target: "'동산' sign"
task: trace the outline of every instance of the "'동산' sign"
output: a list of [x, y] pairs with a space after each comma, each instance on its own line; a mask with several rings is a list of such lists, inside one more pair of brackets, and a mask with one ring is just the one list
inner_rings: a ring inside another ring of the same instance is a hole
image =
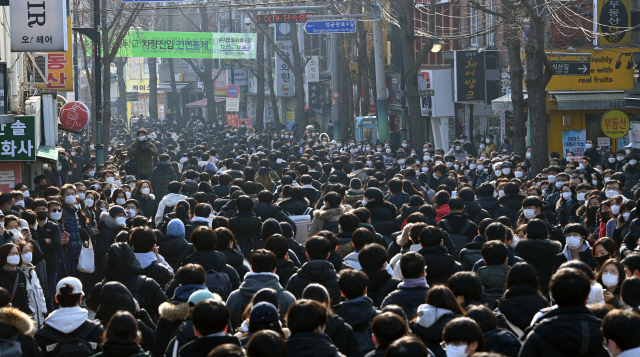
[[255, 59], [257, 51], [257, 33], [219, 33], [197, 32], [162, 32], [130, 31], [126, 36], [118, 53], [119, 57], [194, 58], [237, 59]]
[[66, 0], [13, 0], [9, 2], [10, 12], [9, 20], [10, 24], [11, 48], [11, 52], [32, 52], [55, 51], [67, 51], [68, 47], [67, 34]]

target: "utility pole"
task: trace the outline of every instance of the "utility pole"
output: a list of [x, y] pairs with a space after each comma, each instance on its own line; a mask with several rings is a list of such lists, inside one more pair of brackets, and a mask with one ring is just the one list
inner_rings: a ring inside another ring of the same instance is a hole
[[[378, 125], [379, 141], [383, 142], [389, 139], [389, 124], [387, 104], [386, 82], [385, 78], [384, 61], [384, 52], [382, 26], [382, 20], [378, 19], [373, 21], [374, 41], [374, 53], [376, 80], [376, 104], [378, 120]], [[368, 98], [368, 93], [364, 93], [365, 97]], [[364, 102], [368, 105], [368, 99]]]
[[330, 35], [331, 43], [331, 68], [332, 86], [333, 98], [332, 115], [332, 119], [334, 126], [334, 138], [340, 138], [341, 134], [340, 127], [341, 127], [339, 107], [340, 107], [340, 95], [339, 90], [340, 86], [339, 69], [337, 58], [338, 48], [337, 39], [338, 35], [334, 33]]

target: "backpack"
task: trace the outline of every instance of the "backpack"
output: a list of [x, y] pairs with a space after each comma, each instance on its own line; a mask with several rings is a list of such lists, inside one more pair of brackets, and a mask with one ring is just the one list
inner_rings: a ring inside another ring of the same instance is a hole
[[0, 353], [2, 357], [20, 357], [23, 355], [21, 345], [21, 343], [17, 340], [19, 336], [19, 333], [17, 333], [8, 340], [0, 339]]
[[225, 302], [230, 294], [232, 290], [231, 282], [227, 274], [223, 272], [219, 272], [211, 269], [206, 272], [206, 278], [205, 285], [211, 293], [215, 293], [221, 296], [221, 297]]
[[454, 255], [452, 251], [452, 256], [457, 257], [459, 256], [459, 252], [466, 246], [467, 242], [466, 232], [467, 232], [471, 225], [471, 221], [467, 220], [462, 228], [456, 233], [446, 218], [441, 220], [446, 230], [452, 240], [455, 247], [457, 251], [456, 251]]
[[138, 164], [137, 165], [137, 161], [134, 157], [133, 159], [131, 159], [125, 164], [123, 166], [124, 171], [128, 174], [126, 175], [133, 175], [137, 174]]
[[97, 348], [97, 343], [86, 341], [86, 339], [95, 329], [99, 325], [90, 321], [86, 321], [76, 329], [70, 336], [54, 329], [43, 328], [38, 331], [38, 335], [48, 338], [56, 342], [55, 344], [46, 346], [46, 355], [53, 357], [88, 357], [94, 355]]
[[496, 308], [498, 300], [504, 295], [504, 289], [495, 287], [493, 288], [487, 288], [483, 286], [482, 303], [490, 309], [490, 310], [494, 310]]
[[397, 293], [392, 296], [395, 304], [399, 306], [404, 310], [406, 315], [411, 317], [416, 316], [417, 308], [425, 302], [421, 300], [415, 300], [408, 302], [402, 294]]
[[337, 222], [333, 222], [325, 221], [323, 225], [321, 230], [327, 230], [337, 234], [339, 233], [339, 223]]

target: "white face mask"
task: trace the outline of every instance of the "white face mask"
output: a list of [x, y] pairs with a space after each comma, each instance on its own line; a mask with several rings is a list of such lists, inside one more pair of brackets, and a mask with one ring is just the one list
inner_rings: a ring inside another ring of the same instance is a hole
[[86, 199], [85, 202], [86, 206], [89, 207], [93, 207], [94, 201], [95, 200], [90, 199]]
[[502, 173], [505, 173], [503, 174], [508, 175], [511, 171], [511, 169], [509, 168], [504, 168], [503, 170], [502, 168]]
[[585, 167], [583, 163], [580, 163], [579, 166], [580, 169], [585, 169]]
[[620, 211], [620, 206], [618, 205], [612, 205], [611, 208], [611, 213], [614, 215], [618, 215]]
[[135, 189], [136, 185], [136, 183], [131, 183], [129, 184], [132, 190]]
[[548, 175], [548, 180], [550, 183], [554, 183], [556, 180], [556, 176], [554, 175]]
[[139, 141], [144, 141], [146, 138], [145, 134], [144, 136], [143, 134], [142, 136], [138, 137]]
[[562, 194], [564, 199], [567, 200], [569, 200], [571, 198], [572, 194], [571, 192], [563, 192]]
[[458, 170], [459, 169], [459, 165], [455, 164], [454, 167], [455, 170]]
[[423, 172], [428, 172], [429, 170], [429, 168], [427, 167], [422, 167], [421, 170]]
[[22, 259], [23, 263], [24, 263], [28, 264], [32, 262], [32, 252], [29, 252], [23, 255], [22, 254]]
[[21, 201], [17, 201], [16, 200], [15, 205], [18, 206], [24, 207], [25, 205], [23, 200], [19, 200]]
[[520, 171], [515, 171], [514, 173], [516, 178], [520, 178], [524, 176], [524, 173]]
[[386, 153], [391, 153], [392, 150], [388, 148], [384, 151], [386, 151]]
[[75, 196], [71, 195], [69, 196], [65, 196], [65, 203], [71, 205], [75, 204], [77, 201]]
[[30, 192], [27, 190], [26, 190], [21, 193], [23, 193], [23, 197], [30, 197]]
[[630, 160], [629, 163], [631, 165], [636, 165], [638, 161], [636, 160]]
[[61, 219], [62, 217], [62, 212], [53, 212], [50, 214], [50, 218], [53, 220], [57, 220], [56, 221]]
[[630, 216], [630, 212], [627, 212], [622, 214], [624, 221], [628, 221], [628, 220]]
[[578, 193], [577, 195], [577, 199], [580, 201], [585, 201], [586, 197], [586, 193]]
[[455, 146], [455, 150], [458, 151], [461, 149], [461, 146]]
[[582, 242], [580, 237], [570, 236], [568, 237], [566, 237], [566, 245], [569, 249], [574, 250], [579, 249], [581, 246], [582, 248]]
[[114, 183], [115, 182], [115, 178], [113, 177], [107, 177], [106, 180], [106, 182], [110, 183]]
[[555, 184], [556, 188], [560, 188], [564, 183], [563, 181], [557, 181]]
[[129, 199], [131, 198], [131, 192], [125, 192], [126, 198]]
[[467, 355], [466, 350], [468, 346], [466, 345], [455, 346], [451, 344], [447, 344], [446, 347], [446, 357], [467, 357]]
[[526, 209], [523, 211], [525, 218], [530, 219], [536, 218], [535, 209]]
[[616, 157], [617, 161], [623, 161], [624, 160], [624, 156], [618, 156]]
[[446, 162], [446, 166], [449, 168], [453, 166], [453, 163], [451, 162]]
[[599, 185], [598, 184], [598, 180], [592, 180], [592, 184], [595, 186]]
[[7, 264], [14, 265], [18, 265], [20, 262], [20, 256], [16, 255], [12, 255], [14, 256], [7, 256], [7, 260], [6, 258]]
[[115, 180], [114, 182], [117, 186], [121, 186], [121, 181], [119, 180]]
[[526, 159], [531, 159], [531, 153], [529, 152], [528, 151], [525, 155]]
[[601, 276], [603, 284], [608, 288], [610, 288], [614, 287], [618, 284], [619, 280], [619, 276], [618, 275], [614, 275], [610, 273], [606, 273]]
[[126, 224], [126, 217], [117, 217], [115, 220], [118, 225], [121, 226], [125, 226]]
[[145, 188], [141, 189], [142, 194], [146, 195], [150, 194], [150, 188]]
[[432, 176], [436, 179], [438, 179], [438, 178], [434, 172]]
[[588, 143], [584, 145], [586, 146], [585, 147], [588, 149], [592, 148], [592, 144]]
[[625, 152], [628, 156], [631, 152], [631, 150], [627, 149], [626, 148]]
[[614, 158], [608, 158], [608, 162], [611, 163], [613, 163], [617, 160]]
[[604, 193], [606, 193], [606, 197], [608, 198], [612, 198], [617, 195], [618, 195], [618, 192], [614, 190], [608, 190]]
[[372, 161], [368, 161], [365, 163], [369, 166], [373, 165], [372, 164]]
[[367, 202], [367, 200], [363, 198], [362, 201], [362, 206], [366, 206]]
[[126, 199], [122, 198], [118, 198], [117, 200], [116, 198], [116, 203], [119, 205], [123, 205], [126, 201]]
[[485, 141], [488, 145], [491, 141], [490, 139], [486, 139]]
[[502, 172], [500, 169], [496, 169], [495, 171], [495, 175], [498, 176], [500, 176]]
[[131, 217], [135, 217], [137, 213], [135, 209], [128, 209], [130, 216]]
[[481, 144], [479, 145], [480, 149], [484, 149], [485, 147], [485, 145], [483, 144]]
[[504, 190], [499, 190], [498, 195], [498, 197], [501, 197], [505, 195]]
[[398, 162], [397, 160], [398, 164], [403, 165], [405, 162], [405, 160], [398, 160]]

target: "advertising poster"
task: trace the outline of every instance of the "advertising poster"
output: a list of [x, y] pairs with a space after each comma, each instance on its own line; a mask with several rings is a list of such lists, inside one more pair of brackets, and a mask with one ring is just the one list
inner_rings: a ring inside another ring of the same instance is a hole
[[562, 157], [564, 158], [568, 152], [572, 152], [575, 156], [579, 157], [583, 156], [583, 155], [586, 150], [586, 129], [581, 129], [577, 130], [562, 130], [562, 136], [563, 150]]

